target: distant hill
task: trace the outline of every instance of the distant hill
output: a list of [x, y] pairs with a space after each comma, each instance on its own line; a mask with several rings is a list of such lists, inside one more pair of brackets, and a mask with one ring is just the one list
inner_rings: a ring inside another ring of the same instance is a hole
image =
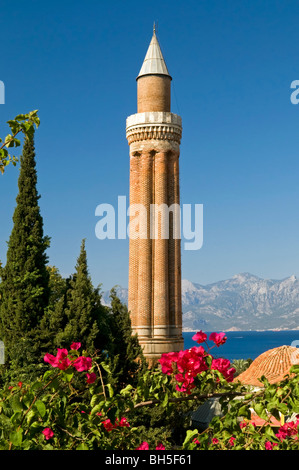
[[[182, 280], [183, 330], [203, 330], [207, 331], [216, 330], [254, 330], [277, 329], [299, 329], [299, 281], [294, 275], [282, 280], [263, 279], [248, 273], [240, 273], [229, 279], [206, 285], [197, 284], [187, 280]], [[118, 286], [117, 291], [120, 299], [127, 304], [128, 290]], [[103, 302], [109, 305], [109, 292], [104, 292], [103, 297]]]

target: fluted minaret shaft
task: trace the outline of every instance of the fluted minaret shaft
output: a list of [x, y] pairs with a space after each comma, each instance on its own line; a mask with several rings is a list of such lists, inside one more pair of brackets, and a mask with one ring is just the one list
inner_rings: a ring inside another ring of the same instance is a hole
[[129, 271], [128, 294], [128, 308], [133, 318], [136, 318], [138, 309], [138, 278], [139, 280], [138, 271], [138, 264], [139, 242], [136, 238], [136, 234], [135, 225], [133, 224], [135, 217], [134, 209], [139, 203], [139, 154], [135, 153], [130, 155], [130, 226], [129, 235], [130, 239], [129, 248]]
[[165, 216], [168, 216], [168, 212], [165, 209], [165, 203], [168, 207], [168, 189], [167, 185], [168, 169], [168, 156], [166, 151], [160, 151], [155, 154], [155, 179], [154, 196], [155, 200], [154, 219], [155, 238], [153, 239], [155, 256], [154, 259], [154, 300], [153, 304], [154, 322], [153, 335], [158, 337], [168, 336], [169, 324], [169, 302], [168, 279], [169, 275], [168, 254], [168, 239], [164, 237], [163, 229], [166, 223]]
[[182, 329], [181, 308], [181, 253], [180, 230], [180, 202], [179, 179], [179, 153], [172, 153], [169, 159], [168, 180], [168, 187], [169, 207], [174, 209], [170, 212], [169, 219], [169, 244], [168, 248], [169, 258], [168, 262], [169, 264], [169, 318], [170, 334], [175, 335]]
[[153, 159], [152, 152], [148, 151], [143, 151], [140, 156], [139, 185], [140, 183], [140, 202], [142, 209], [139, 214], [140, 220], [140, 230], [138, 264], [138, 290], [137, 294], [138, 298], [138, 305], [137, 322], [140, 336], [150, 337], [152, 333], [151, 329], [152, 325], [151, 313], [152, 307], [152, 244], [150, 236], [150, 206], [152, 203], [152, 188], [153, 166]]

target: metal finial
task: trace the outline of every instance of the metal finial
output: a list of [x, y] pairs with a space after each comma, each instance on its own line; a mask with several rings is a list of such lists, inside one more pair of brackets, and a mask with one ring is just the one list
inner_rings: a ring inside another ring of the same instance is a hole
[[153, 28], [153, 34], [156, 34], [156, 26], [154, 21]]

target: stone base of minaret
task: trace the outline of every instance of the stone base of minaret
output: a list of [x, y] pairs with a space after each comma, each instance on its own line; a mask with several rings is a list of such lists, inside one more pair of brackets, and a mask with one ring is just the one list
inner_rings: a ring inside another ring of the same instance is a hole
[[147, 339], [143, 339], [139, 337], [139, 342], [143, 350], [143, 353], [149, 362], [150, 365], [156, 364], [161, 357], [162, 354], [173, 352], [178, 352], [184, 349], [184, 342], [183, 337], [179, 337], [175, 338], [171, 338], [167, 337], [158, 339], [159, 338]]

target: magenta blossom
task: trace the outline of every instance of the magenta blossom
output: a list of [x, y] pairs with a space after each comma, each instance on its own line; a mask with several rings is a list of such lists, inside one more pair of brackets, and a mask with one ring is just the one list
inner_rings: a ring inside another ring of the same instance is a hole
[[[65, 370], [72, 365], [79, 372], [86, 371], [92, 368], [92, 359], [89, 357], [81, 356], [74, 360], [70, 360], [68, 357], [68, 353], [67, 349], [57, 349], [57, 355], [55, 356], [47, 352], [44, 357], [44, 361], [48, 363], [54, 367], [56, 367], [62, 370]], [[79, 347], [79, 343], [73, 343], [71, 347]], [[94, 377], [91, 373], [89, 378], [88, 376], [88, 380], [93, 380]], [[91, 383], [93, 382], [88, 382]]]
[[160, 443], [160, 445], [159, 443], [157, 447], [156, 445], [156, 450], [165, 450], [165, 445], [164, 447], [162, 443]]
[[214, 370], [218, 370], [223, 375], [227, 382], [232, 382], [234, 377], [234, 373], [236, 372], [235, 368], [231, 367], [230, 361], [227, 359], [221, 358], [217, 358], [212, 360], [211, 369]]
[[192, 340], [196, 341], [199, 344], [205, 342], [207, 339], [207, 335], [202, 331], [200, 331], [196, 333], [192, 338]]
[[96, 377], [97, 378], [95, 373], [88, 373], [86, 374], [87, 378], [87, 383], [90, 384], [94, 383], [96, 381]]
[[[112, 429], [116, 429], [118, 427], [130, 427], [130, 425], [125, 417], [122, 417], [120, 421], [119, 420], [118, 418], [116, 419], [115, 424], [112, 424], [112, 423], [109, 418], [102, 422], [102, 423], [104, 427], [108, 432], [114, 430]], [[96, 414], [100, 416], [100, 413], [98, 413]]]
[[56, 367], [62, 370], [66, 370], [71, 364], [71, 362], [67, 357], [69, 352], [65, 349], [59, 349], [57, 351], [57, 355], [55, 356], [51, 355], [53, 354], [46, 353], [43, 360], [53, 366], [51, 367]]
[[226, 342], [227, 338], [223, 332], [219, 333], [216, 333], [214, 332], [210, 334], [209, 340], [214, 342], [217, 347], [224, 344]]
[[143, 442], [136, 450], [149, 450], [149, 446], [147, 442]]
[[81, 343], [79, 342], [73, 342], [70, 347], [72, 351], [73, 350], [77, 350], [80, 349], [81, 345]]
[[53, 433], [52, 429], [49, 428], [45, 428], [42, 432], [44, 435], [46, 439], [47, 440], [51, 439], [54, 435], [54, 431]]
[[[147, 442], [143, 442], [136, 450], [149, 450], [149, 444]], [[156, 446], [156, 450], [165, 450], [165, 448], [162, 443], [161, 443]]]
[[[192, 390], [196, 387], [195, 378], [200, 374], [208, 370], [209, 368], [209, 361], [212, 360], [210, 369], [219, 371], [223, 376], [227, 382], [232, 382], [234, 378], [235, 370], [231, 365], [229, 360], [222, 358], [214, 358], [206, 351], [202, 345], [198, 345], [183, 351], [162, 354], [159, 360], [161, 367], [162, 373], [169, 375], [173, 375], [178, 383], [176, 385], [176, 390], [180, 392], [190, 394]], [[224, 333], [211, 333], [209, 339], [213, 341], [217, 347], [224, 344], [227, 338]], [[200, 331], [194, 335], [192, 339], [198, 342], [206, 342], [207, 335], [204, 332]]]
[[115, 425], [121, 427], [130, 427], [130, 425], [127, 420], [127, 418], [123, 417], [122, 417], [120, 421], [117, 418], [115, 424]]
[[162, 373], [169, 375], [171, 375], [173, 372], [173, 363], [175, 363], [178, 359], [178, 353], [176, 352], [172, 352], [168, 353], [163, 353], [160, 358], [159, 361], [161, 365]]
[[89, 370], [92, 366], [92, 359], [89, 357], [82, 356], [78, 358], [77, 358], [73, 363], [74, 368], [79, 372], [85, 371]]
[[116, 426], [111, 423], [110, 419], [105, 419], [107, 420], [103, 421], [103, 425], [104, 427], [108, 432], [114, 429]]
[[58, 347], [57, 351], [57, 355], [56, 356], [58, 360], [62, 360], [68, 356], [68, 350], [66, 349], [59, 349]]
[[280, 427], [276, 436], [280, 441], [282, 441], [288, 437], [292, 436], [296, 436], [298, 432], [299, 421], [298, 416], [296, 420], [297, 421], [291, 421], [286, 423], [282, 426]]

